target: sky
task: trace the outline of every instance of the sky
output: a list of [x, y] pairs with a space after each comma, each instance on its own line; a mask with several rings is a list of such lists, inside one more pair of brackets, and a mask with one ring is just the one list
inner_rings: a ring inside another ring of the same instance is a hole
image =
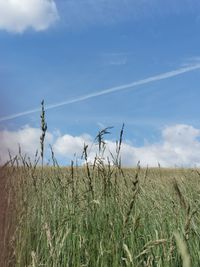
[[32, 157], [39, 146], [40, 128], [40, 103], [44, 98], [48, 128], [46, 143], [46, 161], [48, 161], [48, 144], [52, 145], [60, 165], [67, 165], [75, 156], [80, 158], [84, 143], [89, 144], [91, 162], [97, 152], [97, 146], [94, 140], [99, 130], [112, 125], [111, 134], [106, 137], [108, 149], [106, 156], [115, 151], [115, 142], [118, 138], [123, 122], [125, 125], [122, 152], [122, 161], [125, 166], [135, 166], [139, 160], [143, 166], [160, 166], [167, 167], [182, 166], [191, 167], [200, 166], [200, 107], [199, 103], [200, 91], [200, 2], [196, 0], [96, 0], [0, 0], [0, 159], [3, 164], [8, 158], [8, 149], [15, 156], [19, 143], [25, 153]]

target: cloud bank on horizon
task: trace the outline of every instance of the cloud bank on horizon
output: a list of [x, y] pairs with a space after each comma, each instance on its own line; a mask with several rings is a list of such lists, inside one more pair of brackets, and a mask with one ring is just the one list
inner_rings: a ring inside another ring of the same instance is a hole
[[56, 21], [59, 17], [56, 5], [53, 0], [0, 0], [0, 30], [5, 30], [9, 32], [22, 33], [26, 30], [30, 28], [34, 29], [36, 31], [40, 31], [45, 30]]
[[[184, 124], [178, 124], [166, 127], [162, 131], [162, 138], [159, 142], [150, 144], [151, 143], [144, 144], [143, 146], [137, 147], [130, 143], [125, 141], [122, 146], [121, 154], [123, 166], [135, 167], [138, 161], [140, 161], [142, 166], [147, 166], [154, 167], [158, 166], [158, 162], [162, 167], [173, 167], [177, 166], [182, 167], [200, 167], [200, 129], [195, 128], [192, 126]], [[69, 164], [70, 160], [74, 159], [74, 154], [79, 160], [82, 154], [84, 143], [89, 145], [89, 161], [93, 162], [94, 159], [98, 150], [98, 146], [94, 142], [94, 138], [88, 134], [84, 134], [79, 136], [73, 136], [69, 134], [64, 134], [64, 135], [48, 132], [46, 140], [46, 148], [47, 150], [49, 142], [52, 145], [55, 155], [62, 164]], [[24, 153], [31, 158], [34, 157], [36, 150], [40, 148], [39, 138], [41, 133], [39, 129], [26, 126], [18, 131], [11, 131], [5, 130], [0, 132], [0, 153], [1, 163], [5, 163], [9, 158], [8, 149], [13, 156], [18, 155], [19, 143], [23, 152]], [[107, 145], [107, 149], [105, 153], [105, 158], [110, 156], [110, 152], [115, 153], [116, 149], [116, 142], [112, 140], [106, 140]]]

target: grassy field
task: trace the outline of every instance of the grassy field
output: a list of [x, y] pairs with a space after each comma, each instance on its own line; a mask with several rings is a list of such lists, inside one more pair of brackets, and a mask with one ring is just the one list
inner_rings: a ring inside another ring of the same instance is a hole
[[15, 225], [7, 225], [8, 229], [13, 229], [14, 233], [9, 245], [12, 247], [9, 266], [14, 262], [14, 266], [21, 267], [121, 267], [126, 266], [145, 267], [200, 267], [200, 173], [198, 169], [174, 169], [152, 168], [141, 169], [139, 163], [136, 168], [126, 169], [121, 167], [120, 153], [123, 133], [123, 126], [121, 131], [119, 140], [116, 144], [116, 155], [111, 154], [111, 159], [104, 158], [105, 146], [104, 135], [109, 133], [109, 128], [100, 131], [96, 139], [98, 150], [96, 157], [92, 163], [88, 161], [88, 148], [86, 144], [83, 149], [83, 158], [84, 164], [80, 167], [72, 161], [69, 168], [59, 167], [52, 151], [52, 167], [45, 167], [44, 162], [44, 141], [47, 128], [43, 103], [42, 101], [41, 126], [42, 133], [40, 138], [41, 144], [40, 156], [36, 154], [35, 160], [31, 161], [20, 153], [16, 158], [10, 158], [10, 162], [1, 168], [0, 172], [3, 177], [7, 177], [7, 187], [11, 193], [8, 202], [12, 204], [13, 213], [15, 217]]
[[42, 266], [51, 267], [72, 266], [76, 267], [87, 266], [93, 267], [98, 266], [155, 266], [168, 267], [189, 266], [196, 267], [200, 266], [200, 174], [198, 170], [186, 169], [143, 169], [139, 167], [131, 169], [123, 169], [118, 166], [105, 165], [99, 157], [91, 167], [87, 162], [83, 167], [72, 166], [68, 168], [61, 168], [54, 163], [54, 167], [37, 167], [27, 163], [19, 167], [7, 167], [3, 170], [10, 179], [10, 185], [16, 193], [17, 226], [12, 242], [14, 252], [15, 266], [32, 267]]

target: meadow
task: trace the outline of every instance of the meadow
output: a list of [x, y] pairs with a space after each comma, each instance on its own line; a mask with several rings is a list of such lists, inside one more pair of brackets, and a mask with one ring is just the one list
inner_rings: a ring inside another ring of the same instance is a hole
[[96, 138], [98, 149], [96, 157], [92, 163], [88, 161], [88, 148], [86, 144], [83, 149], [83, 165], [79, 166], [73, 160], [70, 167], [59, 167], [52, 149], [52, 166], [45, 166], [43, 161], [44, 153], [44, 144], [45, 134], [47, 129], [43, 111], [41, 117], [41, 148], [40, 155], [36, 154], [35, 160], [31, 161], [20, 153], [1, 168], [1, 175], [7, 176], [7, 187], [9, 191], [8, 203], [12, 208], [15, 220], [9, 221], [6, 228], [13, 229], [10, 244], [11, 249], [7, 264], [8, 266], [27, 267], [116, 267], [129, 266], [148, 267], [152, 266], [157, 267], [200, 267], [200, 173], [198, 169], [181, 169], [149, 168], [141, 168], [139, 163], [135, 168], [122, 168], [121, 163], [120, 152], [122, 143], [123, 127], [121, 131], [119, 140], [116, 144], [116, 154], [104, 159], [105, 144], [104, 137], [108, 129], [101, 130]]
[[25, 266], [30, 267], [44, 266], [48, 267], [81, 266], [137, 266], [184, 267], [193, 266], [200, 267], [200, 218], [199, 214], [200, 200], [200, 174], [198, 170], [192, 169], [184, 169], [140, 168], [124, 169], [117, 165], [107, 165], [101, 158], [97, 158], [92, 166], [86, 162], [84, 166], [78, 167], [72, 162], [71, 167], [65, 168], [58, 166], [54, 160], [54, 167], [37, 167], [25, 161], [23, 166], [4, 167], [4, 171], [9, 178], [9, 187], [14, 194], [15, 202], [16, 225], [12, 241], [13, 250], [10, 259], [19, 267]]

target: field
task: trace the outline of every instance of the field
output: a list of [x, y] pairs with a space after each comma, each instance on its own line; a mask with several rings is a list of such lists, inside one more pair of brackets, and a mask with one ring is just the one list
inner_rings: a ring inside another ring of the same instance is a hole
[[11, 201], [10, 192], [7, 181], [7, 177], [8, 172], [1, 172], [1, 168], [0, 170], [0, 266], [4, 267], [7, 266], [6, 263], [7, 259], [10, 255], [8, 254], [10, 253], [9, 246], [10, 241], [9, 240], [13, 233], [12, 228], [13, 230], [13, 225], [11, 213], [12, 209], [13, 209]]
[[196, 267], [200, 266], [200, 218], [199, 214], [200, 200], [200, 172], [195, 169], [181, 169], [143, 168], [123, 169], [118, 165], [107, 165], [98, 157], [92, 166], [86, 162], [84, 166], [79, 167], [73, 164], [68, 168], [60, 168], [55, 161], [53, 167], [39, 167], [24, 161], [24, 165], [7, 167], [2, 168], [1, 172], [8, 178], [9, 186], [15, 194], [15, 211], [17, 223], [12, 240], [12, 255], [10, 265], [14, 260], [14, 266], [23, 267], [53, 266], [57, 267], [106, 266], [157, 266], [166, 267], [191, 266]]
[[44, 161], [44, 142], [47, 129], [43, 107], [41, 117], [41, 148], [40, 155], [36, 153], [34, 161], [23, 155], [20, 149], [18, 157], [10, 157], [10, 161], [0, 168], [1, 181], [6, 178], [5, 186], [7, 195], [4, 199], [3, 205], [7, 220], [4, 224], [4, 229], [7, 251], [7, 262], [5, 266], [28, 267], [121, 267], [125, 266], [144, 267], [200, 267], [200, 173], [198, 169], [165, 169], [160, 167], [156, 168], [141, 168], [139, 162], [136, 168], [122, 168], [120, 155], [123, 132], [123, 126], [121, 131], [119, 140], [116, 144], [116, 155], [111, 154], [110, 159], [105, 156], [106, 143], [103, 136], [108, 133], [108, 128], [100, 131], [96, 138], [98, 151], [93, 162], [88, 161], [88, 146], [84, 144], [83, 153], [83, 164], [79, 167], [76, 162], [71, 161], [71, 167], [59, 167], [52, 149], [51, 166], [45, 166]]

